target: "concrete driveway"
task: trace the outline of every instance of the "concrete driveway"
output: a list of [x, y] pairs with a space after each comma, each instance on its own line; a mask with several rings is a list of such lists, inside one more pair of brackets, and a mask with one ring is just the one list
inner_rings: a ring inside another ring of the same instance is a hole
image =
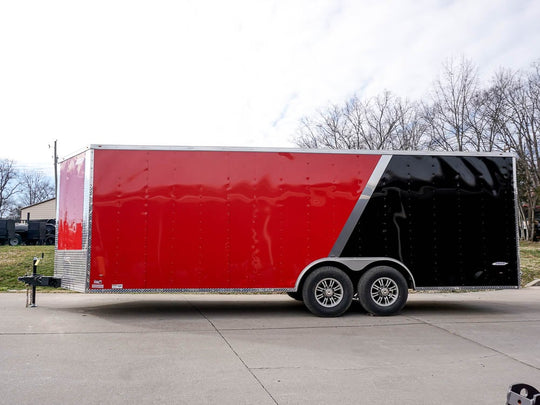
[[540, 286], [519, 290], [448, 294], [412, 294], [402, 314], [388, 318], [368, 316], [356, 306], [341, 318], [317, 318], [307, 312], [303, 304], [282, 295], [129, 295], [37, 294], [38, 308], [25, 308], [25, 294], [0, 294], [0, 402], [8, 404], [95, 404], [100, 403], [129, 404], [320, 404], [503, 404], [510, 384], [523, 381], [540, 389]]

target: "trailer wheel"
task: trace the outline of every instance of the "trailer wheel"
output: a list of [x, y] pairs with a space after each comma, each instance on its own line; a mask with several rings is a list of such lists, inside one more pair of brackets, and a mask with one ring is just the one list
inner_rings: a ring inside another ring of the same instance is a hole
[[9, 245], [12, 246], [19, 246], [22, 242], [22, 237], [21, 239], [20, 235], [16, 234], [15, 236], [9, 239]]
[[408, 294], [408, 288], [407, 283], [403, 275], [394, 268], [386, 266], [378, 266], [367, 271], [360, 279], [358, 283], [358, 294], [361, 305], [365, 310], [374, 315], [385, 316], [396, 314], [403, 308], [407, 300]]
[[354, 291], [352, 282], [345, 272], [335, 267], [326, 266], [314, 270], [307, 278], [304, 284], [302, 292], [303, 301], [306, 306], [313, 314], [323, 317], [336, 317], [341, 315], [347, 311], [351, 304]]

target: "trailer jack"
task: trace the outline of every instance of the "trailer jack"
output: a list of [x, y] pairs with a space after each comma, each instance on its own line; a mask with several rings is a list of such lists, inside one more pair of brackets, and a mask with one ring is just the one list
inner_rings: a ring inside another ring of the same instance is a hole
[[36, 307], [36, 286], [46, 286], [53, 287], [57, 288], [61, 286], [61, 278], [54, 277], [50, 276], [45, 276], [37, 273], [37, 267], [44, 256], [43, 252], [41, 260], [34, 256], [33, 263], [32, 275], [22, 276], [24, 277], [18, 277], [18, 280], [32, 287], [32, 293], [31, 298], [30, 307]]

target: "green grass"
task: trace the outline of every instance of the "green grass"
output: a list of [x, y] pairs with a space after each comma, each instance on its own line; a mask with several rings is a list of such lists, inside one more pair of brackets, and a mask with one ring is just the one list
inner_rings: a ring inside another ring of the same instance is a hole
[[[44, 253], [44, 258], [38, 267], [37, 272], [44, 275], [53, 275], [54, 270], [54, 246], [0, 246], [0, 292], [12, 290], [23, 290], [27, 288], [24, 283], [18, 281], [17, 278], [26, 274], [31, 274], [32, 270], [32, 262], [34, 257], [41, 258], [41, 254]], [[540, 243], [526, 242], [522, 242], [520, 248], [522, 276], [522, 287], [534, 279], [540, 279]], [[48, 287], [38, 287], [38, 290], [45, 291], [55, 291], [55, 289]]]
[[[37, 268], [37, 273], [39, 274], [52, 276], [54, 271], [54, 246], [0, 246], [0, 291], [17, 290], [25, 290], [27, 286], [16, 278], [32, 273], [33, 257], [41, 258], [42, 252], [44, 256]], [[48, 287], [38, 287], [38, 290], [45, 291], [53, 289]]]
[[520, 247], [520, 259], [522, 274], [522, 278], [521, 282], [522, 286], [526, 284], [535, 279], [540, 279], [540, 242], [521, 242]]

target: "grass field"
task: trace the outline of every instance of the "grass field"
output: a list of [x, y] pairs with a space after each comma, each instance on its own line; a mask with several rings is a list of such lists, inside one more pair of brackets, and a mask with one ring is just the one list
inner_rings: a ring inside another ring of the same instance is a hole
[[[27, 286], [23, 283], [18, 281], [17, 278], [26, 274], [32, 274], [33, 257], [41, 258], [42, 252], [44, 256], [37, 268], [37, 273], [45, 275], [53, 275], [54, 269], [54, 246], [0, 246], [0, 291], [17, 290], [25, 290]], [[39, 287], [38, 290], [44, 291], [52, 289], [49, 287]]]
[[540, 242], [522, 242], [520, 246], [520, 257], [522, 276], [521, 284], [523, 286], [535, 279], [540, 279]]
[[[38, 267], [37, 273], [45, 275], [53, 275], [54, 263], [54, 246], [19, 246], [15, 247], [7, 246], [0, 246], [0, 291], [19, 290], [25, 290], [25, 285], [17, 280], [17, 277], [32, 273], [32, 262], [34, 257], [41, 257], [43, 252], [44, 258]], [[540, 279], [540, 243], [522, 242], [520, 249], [522, 276], [522, 286], [535, 279]], [[42, 291], [49, 291], [54, 289], [47, 287], [38, 287]]]

